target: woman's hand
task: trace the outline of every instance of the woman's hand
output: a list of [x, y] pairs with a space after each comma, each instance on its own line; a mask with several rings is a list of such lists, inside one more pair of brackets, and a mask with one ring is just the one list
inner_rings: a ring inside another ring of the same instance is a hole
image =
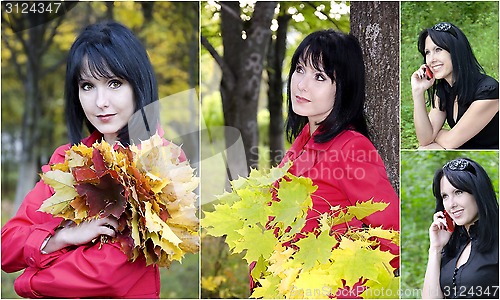
[[64, 227], [56, 231], [54, 235], [50, 238], [45, 246], [42, 250], [46, 253], [50, 253], [72, 245], [80, 245], [88, 243], [102, 235], [113, 237], [115, 237], [116, 233], [115, 229], [118, 227], [118, 223], [116, 219], [112, 217], [105, 217], [107, 218], [93, 219], [84, 221], [77, 225], [73, 223], [69, 226]]
[[430, 249], [435, 251], [440, 252], [448, 242], [451, 236], [451, 233], [447, 231], [446, 226], [446, 222], [444, 214], [441, 210], [433, 215], [434, 220], [429, 229]]
[[425, 75], [426, 65], [424, 64], [412, 74], [411, 79], [412, 92], [414, 96], [414, 100], [416, 98], [415, 95], [420, 95], [422, 94], [434, 84], [435, 78], [427, 79], [428, 78], [426, 74]]

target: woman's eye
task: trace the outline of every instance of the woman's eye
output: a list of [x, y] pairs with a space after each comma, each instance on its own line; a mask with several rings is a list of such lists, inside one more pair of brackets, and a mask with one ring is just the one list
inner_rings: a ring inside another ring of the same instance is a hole
[[446, 200], [448, 197], [448, 195], [446, 194], [442, 194], [441, 196], [443, 200]]
[[435, 50], [437, 52], [443, 51], [442, 50], [442, 48], [437, 47]]
[[324, 75], [320, 73], [316, 74], [316, 80], [321, 81], [325, 81], [326, 79]]
[[301, 65], [297, 65], [295, 71], [295, 72], [299, 73], [303, 73], [304, 71], [303, 67]]
[[109, 87], [113, 89], [115, 89], [119, 88], [122, 84], [123, 83], [117, 80], [111, 80], [109, 83]]
[[93, 86], [89, 83], [85, 82], [80, 84], [81, 89], [85, 91], [89, 91]]
[[464, 193], [462, 192], [464, 191], [459, 190], [455, 191], [456, 196], [457, 195], [460, 195]]
[[426, 56], [430, 54], [430, 51], [427, 50], [424, 52]]

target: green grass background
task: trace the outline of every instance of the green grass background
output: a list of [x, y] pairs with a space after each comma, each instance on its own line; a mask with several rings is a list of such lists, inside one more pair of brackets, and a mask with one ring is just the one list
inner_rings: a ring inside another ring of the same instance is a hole
[[435, 171], [443, 166], [446, 161], [460, 157], [468, 157], [479, 163], [486, 171], [490, 177], [495, 188], [498, 200], [498, 171], [499, 157], [497, 151], [415, 151], [402, 151], [401, 156], [401, 247], [402, 258], [401, 279], [402, 298], [420, 298], [427, 261], [429, 244], [428, 229], [431, 223], [435, 208], [435, 199], [432, 194], [432, 182]]
[[498, 74], [499, 66], [498, 62], [499, 28], [498, 2], [489, 1], [473, 2], [439, 2], [401, 2], [401, 122], [401, 149], [416, 149], [418, 145], [413, 124], [413, 101], [411, 95], [411, 86], [410, 81], [411, 75], [423, 62], [423, 58], [417, 49], [418, 34], [424, 29], [431, 27], [435, 24], [444, 21], [452, 23], [462, 30], [468, 38], [475, 55], [487, 74], [498, 80]]

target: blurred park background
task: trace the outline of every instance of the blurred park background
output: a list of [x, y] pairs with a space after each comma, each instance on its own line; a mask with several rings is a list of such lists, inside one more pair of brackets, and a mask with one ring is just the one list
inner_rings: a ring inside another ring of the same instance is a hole
[[413, 104], [410, 80], [412, 73], [424, 63], [424, 59], [417, 49], [417, 42], [419, 34], [423, 29], [431, 27], [440, 22], [450, 22], [462, 30], [467, 37], [477, 59], [485, 70], [487, 74], [498, 80], [499, 60], [499, 3], [494, 1], [417, 1], [413, 2], [401, 1], [401, 129], [401, 149], [416, 149], [418, 145], [413, 122]]
[[447, 161], [461, 157], [467, 157], [479, 163], [485, 170], [492, 181], [498, 200], [499, 174], [499, 157], [497, 151], [409, 151], [402, 150], [401, 155], [401, 244], [402, 257], [401, 280], [402, 298], [421, 298], [421, 294], [427, 262], [429, 245], [428, 231], [435, 211], [435, 199], [432, 192], [432, 183], [435, 171], [443, 166]]
[[[202, 211], [210, 211], [216, 195], [222, 194], [227, 186], [227, 180], [247, 175], [249, 168], [267, 169], [279, 163], [289, 145], [285, 140], [283, 129], [288, 108], [286, 104], [286, 85], [292, 54], [305, 36], [314, 31], [322, 29], [333, 29], [355, 35], [359, 40], [363, 50], [366, 69], [367, 91], [366, 113], [372, 140], [383, 158], [387, 168], [389, 177], [395, 189], [399, 192], [399, 76], [393, 76], [399, 73], [399, 2], [361, 2], [329, 1], [285, 2], [260, 1], [222, 2], [208, 1], [201, 3], [201, 129], [201, 187]], [[202, 229], [201, 278], [202, 298], [248, 298], [250, 294], [248, 268], [241, 255], [230, 255], [223, 238], [208, 237]], [[231, 149], [237, 151], [231, 155]]]
[[[199, 68], [199, 3], [194, 1], [180, 2], [145, 2], [129, 1], [65, 2], [55, 15], [55, 5], [52, 13], [7, 13], [2, 0], [1, 55], [1, 105], [2, 109], [1, 128], [1, 152], [2, 226], [15, 212], [24, 196], [39, 178], [40, 166], [47, 163], [55, 148], [68, 142], [64, 113], [63, 91], [66, 65], [66, 55], [77, 34], [88, 24], [103, 20], [113, 19], [132, 29], [147, 49], [158, 79], [162, 123], [166, 138], [183, 145], [188, 157], [194, 164], [198, 164], [198, 134], [189, 133], [198, 129], [198, 115], [199, 101], [194, 90], [198, 88]], [[199, 255], [187, 255], [181, 264], [175, 262], [170, 269], [161, 269], [161, 298], [199, 298]], [[18, 298], [13, 289], [13, 281], [20, 273], [7, 274], [2, 271], [1, 298]]]

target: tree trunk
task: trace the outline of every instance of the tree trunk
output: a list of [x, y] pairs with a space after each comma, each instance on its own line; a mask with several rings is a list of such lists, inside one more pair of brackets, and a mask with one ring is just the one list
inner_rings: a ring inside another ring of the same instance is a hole
[[[27, 57], [26, 61], [23, 65], [18, 61], [13, 61], [19, 71], [19, 78], [24, 81], [25, 96], [23, 118], [21, 132], [21, 151], [17, 184], [13, 212], [15, 213], [22, 202], [25, 196], [33, 187], [35, 183], [39, 178], [37, 174], [40, 170], [40, 157], [42, 153], [42, 135], [45, 139], [48, 135], [43, 131], [41, 123], [44, 104], [43, 97], [40, 91], [40, 82], [43, 76], [49, 75], [43, 68], [42, 63], [42, 57], [47, 52], [49, 47], [52, 42], [58, 27], [65, 16], [64, 12], [55, 20], [50, 20], [51, 16], [47, 14], [30, 14], [24, 15], [19, 18], [11, 17], [9, 25], [14, 29], [16, 38], [23, 45], [23, 52]], [[71, 9], [73, 7], [69, 6], [67, 8]], [[26, 34], [21, 33], [25, 30]]]
[[42, 109], [42, 101], [39, 90], [40, 70], [41, 54], [39, 49], [43, 49], [43, 38], [46, 27], [39, 19], [43, 15], [39, 14], [29, 14], [28, 21], [31, 25], [28, 30], [28, 35], [24, 50], [27, 56], [27, 62], [24, 87], [26, 94], [23, 118], [21, 132], [21, 140], [22, 150], [20, 158], [19, 171], [19, 177], [17, 185], [14, 206], [14, 213], [22, 202], [25, 196], [33, 187], [37, 179], [39, 150], [40, 138], [39, 124], [41, 117]]
[[292, 16], [283, 11], [283, 14], [277, 17], [278, 27], [276, 34], [276, 39], [272, 40], [270, 48], [268, 52], [268, 83], [269, 87], [268, 94], [268, 107], [270, 115], [269, 128], [269, 144], [270, 150], [269, 152], [270, 166], [275, 166], [279, 164], [284, 155], [284, 132], [283, 109], [283, 86], [282, 73], [283, 63], [286, 51], [286, 44], [288, 25]]
[[[244, 148], [244, 159], [241, 153], [234, 151], [227, 151], [227, 163], [230, 170], [228, 174], [231, 180], [241, 176], [247, 176], [250, 167], [258, 168], [258, 141], [257, 110], [263, 65], [271, 33], [270, 26], [274, 14], [275, 2], [256, 2], [252, 18], [245, 25], [240, 17], [240, 9], [239, 2], [221, 2], [221, 32], [224, 50], [224, 66], [221, 66], [223, 74], [220, 87], [225, 125], [227, 129], [225, 133], [227, 150], [240, 140], [235, 134], [234, 128], [239, 131]], [[241, 35], [246, 35], [245, 39]]]
[[351, 6], [351, 33], [359, 39], [364, 55], [366, 70], [366, 95], [367, 99], [365, 107], [369, 130], [373, 143], [378, 150], [386, 166], [389, 179], [395, 189], [399, 193], [399, 72], [399, 3], [382, 1], [364, 2], [352, 1]]

